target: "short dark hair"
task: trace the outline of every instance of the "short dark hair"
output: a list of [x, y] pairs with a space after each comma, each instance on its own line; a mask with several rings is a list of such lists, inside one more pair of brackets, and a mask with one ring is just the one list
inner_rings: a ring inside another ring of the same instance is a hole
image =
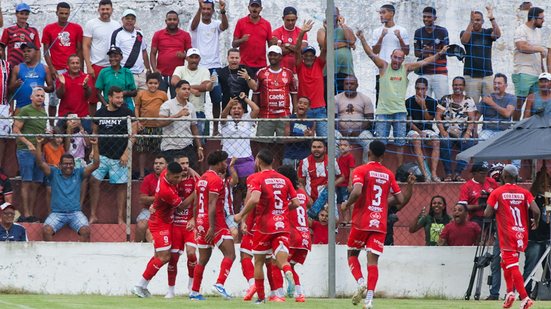
[[228, 156], [228, 153], [222, 150], [216, 150], [208, 155], [207, 160], [209, 166], [213, 166], [218, 164], [219, 163], [224, 161], [227, 160]]
[[113, 96], [114, 93], [119, 93], [123, 92], [123, 89], [117, 86], [113, 86], [109, 88], [108, 92], [108, 96]]
[[175, 86], [176, 89], [180, 88], [183, 84], [185, 84], [190, 85], [190, 84], [187, 80], [181, 79], [180, 82], [179, 80]]
[[544, 11], [542, 8], [538, 7], [531, 7], [528, 11], [528, 21], [532, 21], [531, 20], [536, 18], [542, 13], [544, 13]]
[[395, 7], [391, 4], [384, 4], [386, 5], [382, 5], [381, 8], [381, 9], [385, 9], [392, 12], [393, 13], [395, 13]]
[[162, 75], [158, 72], [154, 72], [146, 75], [146, 82], [152, 79], [156, 79], [159, 83], [162, 81]]
[[165, 16], [165, 17], [171, 14], [173, 14], [179, 17], [179, 15], [176, 11], [172, 10], [171, 10], [167, 12]]
[[171, 174], [175, 174], [183, 172], [183, 170], [181, 166], [176, 162], [171, 162], [167, 165], [167, 169]]
[[228, 49], [227, 53], [228, 57], [231, 52], [235, 52], [240, 53], [239, 49], [237, 48], [232, 48]]
[[295, 189], [298, 187], [298, 178], [296, 170], [293, 166], [289, 165], [283, 165], [279, 167], [277, 171], [281, 174], [289, 179]]
[[457, 76], [453, 78], [452, 83], [452, 85], [454, 81], [455, 82], [457, 80], [461, 80], [463, 83], [463, 85], [466, 85], [466, 81], [464, 77], [462, 76]]
[[113, 4], [112, 6], [112, 1], [110, 0], [100, 0], [99, 5], [99, 6], [106, 5], [110, 5], [112, 8]]
[[428, 86], [428, 81], [427, 79], [423, 77], [419, 77], [415, 82], [415, 85], [420, 84], [424, 84], [427, 88]]
[[66, 2], [59, 2], [56, 7], [56, 11], [60, 9], [61, 8], [69, 9], [71, 8], [69, 4]]
[[76, 54], [71, 54], [67, 59], [67, 63], [69, 63], [71, 58], [73, 58], [77, 57], [79, 60], [80, 61], [81, 59], [79, 55], [75, 53]]
[[478, 14], [479, 15], [483, 18], [484, 16], [482, 12], [480, 11], [474, 11], [474, 14]]
[[71, 159], [73, 162], [74, 164], [75, 160], [75, 159], [73, 155], [69, 153], [64, 153], [60, 158], [59, 164], [60, 162], [60, 165], [63, 161], [63, 159]]
[[266, 149], [261, 149], [256, 156], [259, 159], [266, 164], [271, 165], [273, 162], [273, 158], [274, 160], [273, 154], [270, 150]]
[[189, 161], [189, 157], [187, 155], [183, 154], [175, 154], [177, 155], [173, 156], [173, 161], [176, 161], [182, 158], [187, 158]]
[[429, 13], [433, 15], [434, 16], [436, 16], [436, 9], [432, 7], [429, 6], [424, 8], [422, 13]]
[[508, 80], [507, 76], [505, 74], [501, 73], [496, 73], [494, 76], [494, 81], [497, 78], [503, 78], [506, 84], [507, 84]]
[[381, 157], [385, 152], [386, 151], [386, 147], [384, 143], [382, 141], [376, 140], [374, 141], [372, 141], [369, 145], [369, 149], [373, 155], [377, 157]]
[[214, 0], [203, 0], [202, 3], [203, 4], [211, 4], [213, 10], [215, 9], [215, 5]]
[[323, 144], [325, 148], [326, 147], [327, 147], [326, 141], [324, 139], [318, 138], [316, 138], [311, 141], [311, 145], [315, 142], [319, 142]]
[[303, 96], [298, 97], [297, 101], [301, 99], [306, 99], [308, 102], [310, 106], [311, 102], [311, 99], [307, 96], [303, 95]]
[[154, 159], [165, 159], [166, 162], [168, 162], [167, 158], [166, 156], [162, 154], [157, 154], [159, 155], [156, 155]]

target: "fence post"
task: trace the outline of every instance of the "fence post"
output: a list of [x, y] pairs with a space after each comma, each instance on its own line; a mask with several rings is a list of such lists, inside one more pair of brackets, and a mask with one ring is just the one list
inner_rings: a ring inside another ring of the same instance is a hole
[[129, 153], [127, 165], [128, 169], [127, 171], [128, 175], [126, 202], [126, 239], [128, 243], [131, 239], [131, 203], [132, 199], [131, 195], [132, 191], [132, 152], [133, 144], [131, 140], [132, 134], [132, 120], [130, 116], [127, 116], [127, 125], [128, 145]]

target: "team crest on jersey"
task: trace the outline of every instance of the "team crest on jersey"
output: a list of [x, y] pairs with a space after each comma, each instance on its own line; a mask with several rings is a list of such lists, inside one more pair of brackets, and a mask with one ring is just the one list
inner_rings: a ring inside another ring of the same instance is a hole
[[516, 237], [519, 241], [520, 240], [524, 239], [524, 234], [519, 232], [516, 233]]
[[524, 243], [523, 240], [519, 240], [521, 239], [517, 240], [517, 246], [518, 248], [522, 248], [524, 247]]
[[378, 212], [372, 212], [371, 214], [370, 212], [370, 217], [371, 219], [375, 219], [380, 220], [381, 218], [381, 214]]
[[370, 219], [369, 226], [370, 227], [372, 227], [379, 228], [380, 224], [380, 220], [376, 219], [372, 219], [371, 221]]
[[19, 35], [19, 39], [22, 41], [26, 41], [25, 35], [22, 33], [20, 34]]
[[284, 219], [284, 217], [280, 215], [275, 215], [277, 216], [273, 216], [273, 220], [277, 222], [279, 221], [283, 221]]
[[302, 246], [307, 247], [309, 246], [309, 241], [307, 239], [303, 239], [302, 242]]
[[282, 78], [282, 82], [285, 84], [289, 83], [288, 82], [288, 79], [286, 78]]

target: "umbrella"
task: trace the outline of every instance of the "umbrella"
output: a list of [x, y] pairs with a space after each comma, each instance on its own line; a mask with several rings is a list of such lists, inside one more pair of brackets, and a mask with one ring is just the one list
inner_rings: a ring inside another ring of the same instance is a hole
[[475, 161], [496, 160], [525, 159], [547, 159], [551, 158], [551, 115], [543, 115], [537, 114], [516, 124], [511, 128], [502, 132], [490, 139], [480, 142], [476, 145], [458, 154], [456, 160], [463, 160], [468, 162], [471, 158]]

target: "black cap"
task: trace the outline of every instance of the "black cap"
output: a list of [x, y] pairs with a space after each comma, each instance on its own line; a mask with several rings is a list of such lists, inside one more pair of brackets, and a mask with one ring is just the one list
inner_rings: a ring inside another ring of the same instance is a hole
[[448, 50], [446, 52], [446, 56], [452, 57], [453, 56], [457, 57], [458, 60], [462, 62], [465, 57], [466, 53], [464, 49], [460, 46], [456, 44], [453, 44], [448, 46]]
[[297, 11], [294, 7], [288, 6], [289, 7], [285, 7], [283, 11], [283, 16], [286, 16], [291, 14], [292, 15], [297, 15]]
[[260, 6], [262, 6], [262, 1], [260, 0], [250, 0], [249, 3], [249, 5], [256, 4]]
[[481, 162], [475, 162], [472, 166], [471, 171], [472, 173], [481, 172], [485, 172], [489, 171], [489, 167], [488, 163], [484, 161], [479, 161]]
[[112, 53], [117, 53], [121, 55], [123, 55], [122, 50], [118, 47], [114, 45], [111, 45], [111, 46], [108, 51], [107, 54], [108, 55], [110, 55]]
[[37, 48], [35, 44], [31, 42], [24, 42], [20, 45], [20, 49], [23, 49], [27, 47], [30, 48], [37, 50], [39, 50], [39, 48]]

